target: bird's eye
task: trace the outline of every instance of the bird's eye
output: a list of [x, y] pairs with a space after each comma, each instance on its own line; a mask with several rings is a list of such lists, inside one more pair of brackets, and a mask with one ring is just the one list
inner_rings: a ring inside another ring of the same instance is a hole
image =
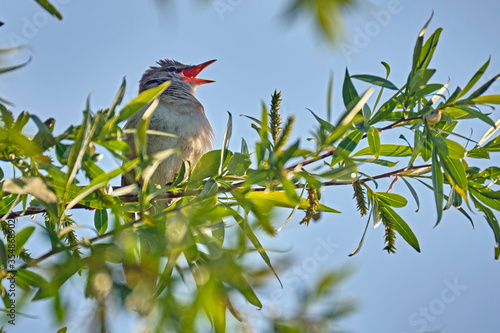
[[169, 67], [166, 69], [168, 72], [173, 72], [177, 69], [173, 66]]

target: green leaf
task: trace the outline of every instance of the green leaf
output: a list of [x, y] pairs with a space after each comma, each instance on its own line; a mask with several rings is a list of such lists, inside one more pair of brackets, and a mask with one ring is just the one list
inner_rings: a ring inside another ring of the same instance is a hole
[[332, 132], [335, 130], [335, 126], [332, 124], [316, 115], [312, 110], [308, 109], [307, 110], [311, 112], [316, 119], [320, 124], [321, 127], [331, 133]]
[[128, 153], [130, 152], [130, 148], [128, 144], [124, 141], [118, 140], [109, 140], [105, 141], [102, 141], [96, 142], [101, 145], [107, 149], [112, 152], [117, 152]]
[[373, 194], [379, 199], [386, 204], [390, 206], [398, 208], [405, 207], [407, 204], [407, 199], [402, 196], [398, 194], [393, 193], [381, 192], [374, 192]]
[[482, 104], [500, 104], [500, 94], [495, 94], [497, 95], [487, 95], [479, 96], [473, 99], [474, 102]]
[[5, 245], [2, 239], [0, 239], [0, 263], [3, 267], [4, 268], [8, 268], [7, 255], [7, 254], [6, 250]]
[[483, 121], [494, 127], [496, 126], [495, 122], [487, 115], [470, 107], [459, 105], [460, 106], [453, 107], [449, 107], [443, 110], [443, 111], [452, 112], [456, 109], [459, 111], [466, 112], [464, 113], [468, 114], [474, 118], [478, 118]]
[[19, 65], [12, 66], [10, 67], [0, 68], [0, 74], [12, 71], [20, 68], [25, 66], [26, 65], [31, 61], [31, 56], [27, 61]]
[[[193, 181], [200, 181], [206, 178], [217, 174], [221, 163], [221, 150], [214, 150], [208, 152], [201, 157], [194, 168], [190, 180]], [[229, 150], [224, 165], [228, 162], [232, 155], [232, 154]]]
[[367, 133], [367, 137], [370, 150], [373, 155], [378, 159], [381, 153], [381, 148], [379, 132], [376, 128], [372, 127], [370, 127]]
[[349, 156], [351, 152], [355, 149], [357, 145], [363, 136], [363, 133], [358, 130], [354, 130], [346, 137], [341, 141], [337, 148], [332, 155], [331, 167], [339, 162], [344, 158]]
[[421, 253], [418, 240], [413, 232], [406, 222], [390, 207], [384, 205], [381, 207], [390, 217], [394, 227], [397, 232], [402, 236], [404, 240], [418, 252]]
[[234, 153], [229, 162], [227, 166], [228, 170], [235, 175], [240, 176], [244, 176], [251, 164], [251, 160], [250, 159], [247, 155], [239, 153]]
[[241, 145], [241, 154], [248, 155], [249, 155], [249, 151], [248, 146], [245, 140], [243, 139], [245, 138], [242, 138]]
[[[466, 190], [468, 186], [467, 185], [467, 175], [464, 167], [460, 160], [454, 159], [447, 155], [440, 154], [440, 158], [441, 164], [446, 172], [461, 189]], [[465, 199], [463, 191], [461, 192], [457, 190]]]
[[428, 69], [422, 68], [417, 71], [412, 77], [409, 83], [409, 89], [410, 93], [413, 93], [423, 89], [427, 86], [427, 84], [431, 77], [435, 74], [436, 70], [434, 69]]
[[438, 152], [435, 146], [432, 151], [432, 180], [437, 211], [437, 221], [435, 227], [438, 225], [442, 217], [443, 207], [443, 202], [444, 198], [443, 187], [444, 179], [438, 157]]
[[438, 28], [427, 40], [422, 49], [418, 67], [421, 68], [427, 68], [427, 67], [430, 62], [432, 58], [438, 43], [440, 35], [443, 29], [442, 28]]
[[[260, 191], [253, 191], [245, 194], [245, 198], [251, 200], [257, 205], [261, 205], [263, 204], [267, 206], [270, 205], [278, 207], [294, 208], [296, 206], [296, 202], [291, 201], [289, 197], [283, 192], [279, 191], [264, 192]], [[319, 210], [324, 212], [335, 213], [340, 213], [339, 211], [319, 203]], [[301, 198], [298, 208], [303, 210], [309, 208], [309, 202], [306, 198]]]
[[371, 83], [372, 84], [386, 88], [394, 90], [398, 90], [398, 89], [393, 83], [388, 80], [378, 76], [370, 75], [352, 75], [351, 78], [359, 79], [360, 80]]
[[[127, 162], [122, 166], [111, 171], [107, 173], [103, 173], [95, 178], [76, 195], [71, 200], [66, 207], [66, 211], [70, 209], [80, 201], [98, 189], [103, 187], [107, 185], [110, 180], [122, 174], [125, 174], [129, 172], [139, 163], [139, 159], [134, 159], [134, 160]], [[103, 208], [101, 207], [95, 207], [98, 208]], [[102, 203], [102, 201], [99, 202]]]
[[230, 112], [228, 112], [229, 116], [224, 135], [222, 145], [221, 152], [221, 156], [220, 160], [221, 162], [219, 166], [218, 175], [222, 175], [223, 168], [224, 166], [224, 162], [226, 159], [227, 150], [229, 146], [229, 142], [232, 135], [232, 116]]
[[[282, 285], [280, 280], [272, 264], [270, 259], [265, 250], [251, 228], [247, 221], [243, 218], [234, 210], [230, 209], [234, 218], [235, 218], [238, 224], [245, 234], [246, 236], [251, 242], [257, 250], [261, 257], [276, 277], [280, 283]], [[250, 303], [252, 299], [253, 299], [255, 303], [251, 303], [259, 307], [262, 307], [262, 305], [255, 294], [255, 298], [248, 299]]]
[[[411, 148], [405, 145], [384, 144], [380, 144], [380, 155], [383, 156], [397, 156], [395, 157], [411, 156], [412, 153]], [[366, 147], [366, 148], [361, 149], [352, 155], [353, 157], [357, 156], [370, 155], [372, 154], [372, 151], [370, 147]]]
[[498, 221], [492, 211], [488, 208], [483, 205], [473, 196], [471, 196], [472, 200], [474, 203], [476, 208], [481, 211], [485, 214], [485, 218], [489, 225], [493, 231], [495, 239], [495, 258], [497, 261], [500, 255], [500, 251], [498, 250], [500, 241], [500, 227]]
[[472, 89], [472, 88], [480, 79], [483, 75], [487, 69], [490, 63], [491, 57], [486, 61], [486, 62], [474, 75], [464, 88], [458, 95], [457, 98], [461, 98], [463, 96]]
[[330, 72], [328, 84], [327, 93], [327, 121], [330, 122], [331, 120], [332, 101], [333, 93], [333, 89], [334, 79], [333, 72]]
[[30, 286], [39, 288], [43, 287], [47, 285], [47, 281], [42, 277], [36, 273], [32, 272], [34, 271], [29, 271], [25, 269], [18, 269], [16, 275], [16, 282], [21, 286]]
[[421, 57], [423, 42], [426, 30], [432, 19], [434, 14], [434, 12], [433, 11], [431, 16], [419, 33], [416, 44], [414, 48], [413, 59], [412, 72], [414, 73], [417, 71], [418, 67], [419, 61]]
[[122, 121], [127, 119], [146, 105], [150, 103], [159, 96], [167, 89], [171, 82], [167, 81], [154, 88], [144, 91], [128, 103], [120, 112], [116, 120], [118, 123]]
[[483, 150], [484, 149], [489, 152], [500, 152], [500, 135], [498, 136], [483, 146]]
[[217, 195], [218, 187], [217, 182], [212, 178], [210, 178], [204, 185], [202, 190], [199, 195], [200, 197], [204, 198], [209, 197], [213, 197]]
[[407, 186], [411, 193], [414, 198], [417, 205], [417, 208], [415, 212], [418, 212], [420, 208], [420, 203], [418, 195], [416, 191], [413, 187], [405, 178], [406, 177], [400, 177], [404, 182]]
[[101, 235], [105, 233], [107, 231], [108, 225], [108, 217], [107, 210], [105, 209], [96, 209], [94, 215], [94, 224], [97, 230]]
[[42, 204], [54, 221], [58, 221], [58, 198], [53, 188], [48, 185], [43, 178], [39, 177], [20, 177], [22, 178], [10, 179], [5, 180], [3, 184], [3, 191], [18, 194], [29, 194], [36, 197]]
[[455, 159], [460, 159], [464, 157], [466, 152], [465, 148], [463, 146], [456, 142], [451, 140], [445, 140], [447, 148], [448, 155], [452, 158]]
[[56, 17], [60, 20], [62, 20], [62, 16], [60, 13], [49, 1], [45, 0], [34, 0], [48, 12], [52, 15]]
[[467, 100], [473, 100], [482, 95], [499, 77], [500, 79], [500, 74], [498, 74], [483, 85], [478, 89], [472, 93], [471, 94], [468, 98], [467, 96]]
[[20, 231], [16, 233], [15, 237], [15, 241], [16, 251], [15, 250], [16, 255], [19, 255], [22, 251], [25, 244], [31, 236], [35, 229], [35, 227], [31, 226], [27, 227]]
[[351, 109], [359, 102], [360, 98], [353, 84], [351, 79], [347, 67], [346, 69], [342, 95], [343, 93], [343, 98], [344, 104], [347, 110]]

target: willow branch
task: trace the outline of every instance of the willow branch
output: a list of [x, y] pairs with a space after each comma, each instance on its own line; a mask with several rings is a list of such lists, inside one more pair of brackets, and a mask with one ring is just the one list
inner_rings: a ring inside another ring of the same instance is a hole
[[[324, 159], [330, 156], [332, 156], [335, 150], [333, 149], [315, 157], [295, 164], [286, 169], [290, 171], [293, 170], [299, 166], [305, 166]], [[381, 133], [386, 130], [392, 129], [399, 126], [404, 123], [420, 119], [423, 117], [419, 116], [421, 117], [406, 118], [402, 118], [398, 120], [387, 126], [380, 128], [378, 128], [379, 133]], [[366, 138], [367, 136], [365, 133], [362, 138]]]

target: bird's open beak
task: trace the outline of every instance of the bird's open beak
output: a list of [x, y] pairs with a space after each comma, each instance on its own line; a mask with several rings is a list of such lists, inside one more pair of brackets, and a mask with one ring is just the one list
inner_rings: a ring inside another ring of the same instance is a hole
[[183, 70], [181, 73], [182, 80], [185, 81], [198, 85], [215, 82], [216, 81], [210, 80], [197, 78], [196, 76], [206, 67], [216, 61], [216, 59], [215, 59], [203, 63], [198, 65], [192, 66], [188, 68]]

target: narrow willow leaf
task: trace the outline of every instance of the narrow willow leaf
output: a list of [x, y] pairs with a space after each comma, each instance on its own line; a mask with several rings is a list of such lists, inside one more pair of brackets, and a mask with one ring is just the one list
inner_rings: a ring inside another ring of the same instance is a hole
[[368, 227], [370, 222], [370, 217], [371, 219], [372, 214], [369, 214], [369, 216], [361, 239], [359, 243], [355, 249], [349, 254], [349, 256], [353, 256], [357, 254], [361, 249], [362, 246], [364, 242], [364, 238], [365, 238]]
[[495, 94], [497, 95], [487, 95], [479, 96], [473, 99], [474, 102], [482, 104], [500, 104], [500, 94]]
[[344, 104], [347, 110], [353, 109], [354, 105], [358, 103], [360, 98], [353, 84], [347, 68], [346, 69], [342, 92]]
[[306, 110], [310, 111], [319, 123], [321, 127], [331, 133], [332, 132], [335, 130], [335, 126], [333, 125], [329, 122], [321, 118], [315, 114], [312, 110], [308, 109]]
[[450, 83], [450, 80], [448, 80], [446, 84], [440, 88], [440, 89], [431, 99], [431, 101], [434, 105], [435, 101], [436, 103], [440, 97], [443, 97], [443, 95], [446, 91]]
[[364, 134], [358, 130], [355, 130], [346, 137], [341, 141], [337, 148], [334, 152], [332, 158], [331, 166], [333, 166], [339, 162], [344, 158], [350, 155], [353, 150], [354, 150]]
[[154, 88], [141, 92], [138, 96], [131, 100], [120, 112], [116, 119], [117, 124], [118, 123], [129, 118], [132, 115], [141, 109], [141, 108], [150, 103], [159, 96], [167, 89], [171, 82], [167, 81]]
[[52, 15], [56, 17], [60, 20], [62, 20], [62, 16], [60, 13], [49, 1], [45, 0], [34, 0], [48, 12]]
[[490, 64], [491, 56], [490, 56], [488, 60], [486, 62], [474, 75], [464, 88], [458, 95], [457, 98], [461, 98], [463, 96], [472, 89], [474, 85], [478, 82], [485, 72]]
[[23, 249], [24, 245], [28, 241], [35, 229], [35, 227], [31, 226], [27, 227], [20, 231], [16, 233], [15, 238], [15, 245], [16, 249], [15, 251], [16, 255], [19, 255]]
[[455, 199], [455, 196], [456, 192], [455, 187], [451, 186], [450, 193], [447, 200], [445, 207], [444, 206], [443, 211], [447, 211], [452, 206]]
[[94, 215], [94, 225], [99, 233], [99, 234], [103, 234], [107, 231], [108, 225], [108, 217], [107, 210], [105, 209], [96, 209]]
[[20, 286], [22, 285], [36, 287], [40, 288], [46, 286], [47, 282], [43, 277], [32, 271], [29, 271], [25, 269], [18, 269], [16, 275], [16, 281]]
[[[293, 208], [296, 206], [296, 202], [291, 201], [289, 197], [283, 192], [278, 191], [266, 192], [259, 192], [256, 191], [245, 194], [245, 198], [250, 200], [259, 206], [259, 202], [261, 202], [266, 206], [272, 205], [273, 206], [280, 207]], [[341, 212], [330, 207], [320, 204], [318, 210], [320, 211], [332, 213], [339, 213]], [[306, 198], [301, 198], [298, 209], [306, 210], [309, 206], [309, 202]]]
[[376, 128], [372, 127], [370, 127], [367, 133], [368, 144], [372, 154], [377, 158], [380, 156], [381, 152], [381, 148], [379, 132]]
[[464, 157], [466, 152], [466, 151], [465, 147], [464, 147], [455, 141], [449, 140], [445, 140], [445, 142], [447, 146], [447, 151], [449, 156], [454, 159], [460, 159]]
[[36, 197], [42, 204], [54, 221], [58, 221], [59, 216], [58, 211], [58, 198], [53, 188], [40, 177], [20, 177], [22, 178], [10, 179], [5, 180], [3, 184], [3, 191], [16, 194], [29, 194]]
[[224, 135], [221, 150], [221, 156], [220, 160], [221, 162], [219, 166], [218, 175], [221, 176], [223, 171], [224, 163], [227, 151], [229, 146], [229, 142], [232, 135], [232, 116], [230, 112], [228, 112], [229, 116]]
[[432, 151], [432, 180], [435, 200], [436, 204], [437, 212], [437, 221], [435, 227], [438, 225], [441, 220], [443, 211], [443, 187], [444, 179], [438, 157], [438, 153], [436, 148], [434, 147]]
[[472, 93], [471, 94], [468, 98], [467, 96], [467, 100], [473, 100], [477, 98], [483, 94], [499, 77], [500, 79], [500, 74], [498, 74], [483, 85], [478, 89]]
[[7, 255], [6, 248], [4, 243], [2, 239], [0, 239], [0, 263], [4, 268], [8, 268]]
[[473, 196], [471, 196], [472, 200], [474, 203], [476, 208], [481, 211], [486, 215], [484, 216], [490, 227], [493, 231], [495, 239], [496, 244], [495, 245], [495, 258], [497, 261], [500, 255], [499, 247], [500, 239], [500, 227], [498, 221], [492, 211], [488, 208], [483, 205]]
[[[394, 156], [396, 157], [411, 156], [412, 153], [411, 148], [405, 145], [384, 144], [380, 144], [380, 155], [383, 156]], [[361, 149], [352, 155], [353, 157], [358, 156], [369, 155], [373, 154], [372, 153], [370, 146], [365, 148]]]
[[[467, 175], [464, 167], [460, 160], [454, 159], [448, 155], [444, 155], [440, 154], [440, 160], [443, 168], [447, 173], [453, 180], [461, 189], [466, 190], [468, 186], [467, 185]], [[459, 190], [458, 192], [466, 199]]]
[[391, 208], [387, 206], [383, 206], [382, 208], [390, 217], [394, 227], [397, 232], [402, 236], [404, 240], [418, 252], [421, 253], [418, 240], [413, 232], [406, 222]]
[[379, 199], [387, 205], [398, 208], [405, 207], [407, 204], [407, 199], [402, 196], [398, 194], [393, 193], [381, 192], [374, 192], [373, 194]]
[[498, 136], [483, 146], [483, 149], [487, 150], [489, 152], [500, 152], [500, 135]]
[[331, 116], [332, 104], [333, 92], [334, 78], [333, 71], [331, 71], [329, 77], [328, 85], [327, 90], [327, 122], [331, 122]]
[[411, 193], [413, 197], [414, 198], [417, 205], [417, 208], [415, 212], [418, 212], [420, 208], [420, 203], [419, 198], [417, 193], [413, 187], [405, 178], [406, 177], [400, 177], [404, 182], [407, 186]]
[[106, 141], [101, 141], [97, 144], [101, 145], [107, 149], [112, 152], [119, 152], [126, 153], [130, 152], [130, 148], [128, 144], [124, 141], [116, 140], [110, 140]]
[[121, 84], [119, 89], [110, 107], [109, 108], [109, 113], [112, 114], [114, 113], [116, 106], [120, 105], [124, 97], [126, 89], [126, 81], [125, 77], [124, 77]]
[[20, 68], [25, 66], [26, 65], [31, 61], [31, 56], [27, 61], [19, 65], [12, 66], [10, 67], [0, 68], [0, 74], [8, 72], [13, 71]]
[[367, 82], [377, 86], [379, 86], [393, 90], [398, 90], [398, 89], [393, 83], [388, 80], [378, 76], [370, 75], [352, 75], [351, 78], [359, 79], [359, 80]]
[[450, 112], [457, 111], [468, 114], [473, 118], [478, 118], [483, 121], [487, 123], [492, 127], [496, 126], [494, 121], [487, 115], [470, 107], [464, 106], [457, 106], [455, 107], [449, 107], [443, 110], [449, 113]]
[[422, 49], [421, 55], [419, 61], [418, 68], [427, 68], [427, 67], [430, 62], [432, 58], [438, 43], [440, 35], [443, 29], [442, 28], [438, 28], [427, 40]]
[[272, 264], [270, 259], [265, 250], [256, 236], [253, 232], [250, 226], [247, 221], [243, 218], [234, 210], [230, 209], [234, 218], [235, 218], [239, 225], [242, 229], [246, 236], [252, 243], [257, 250], [261, 257], [267, 265], [271, 270], [279, 282], [281, 286], [283, 286]]
[[495, 126], [493, 126], [485, 132], [485, 133], [481, 139], [477, 142], [476, 147], [479, 147], [483, 145], [499, 128], [500, 130], [500, 119], [499, 119], [495, 122]]
[[248, 146], [245, 140], [243, 139], [245, 138], [242, 138], [241, 145], [241, 153], [245, 155], [249, 155], [249, 151]]
[[437, 71], [434, 69], [428, 69], [422, 68], [417, 71], [412, 77], [410, 81], [408, 86], [410, 93], [412, 93], [416, 92], [425, 88], [428, 83], [428, 82], [435, 73]]
[[412, 72], [414, 73], [417, 71], [418, 67], [419, 60], [421, 56], [423, 43], [424, 36], [426, 32], [428, 26], [433, 18], [434, 12], [432, 12], [431, 16], [419, 33], [416, 44], [414, 48], [413, 61]]

